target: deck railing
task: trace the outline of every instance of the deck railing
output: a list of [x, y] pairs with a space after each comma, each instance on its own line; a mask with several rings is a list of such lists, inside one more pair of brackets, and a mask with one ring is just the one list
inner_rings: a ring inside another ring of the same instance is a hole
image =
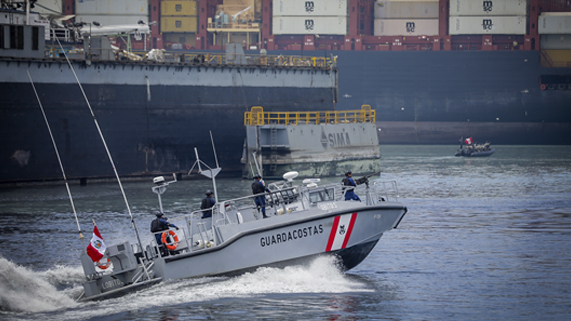
[[363, 105], [360, 110], [326, 111], [317, 111], [311, 112], [307, 111], [289, 112], [264, 112], [263, 107], [258, 106], [252, 107], [251, 111], [245, 112], [244, 121], [244, 125], [248, 125], [253, 126], [271, 124], [288, 125], [311, 124], [327, 124], [350, 123], [360, 123], [367, 122], [374, 123], [376, 120], [376, 111], [368, 105]]

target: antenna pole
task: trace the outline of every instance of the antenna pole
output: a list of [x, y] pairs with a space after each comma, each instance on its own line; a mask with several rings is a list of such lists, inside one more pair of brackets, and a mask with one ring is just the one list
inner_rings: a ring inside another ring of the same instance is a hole
[[97, 129], [104, 146], [107, 153], [108, 158], [110, 162], [116, 177], [127, 209], [130, 216], [132, 225], [135, 230], [138, 242], [142, 249], [142, 243], [140, 239], [139, 233], [134, 220], [125, 192], [121, 182], [113, 160], [97, 120], [87, 97], [83, 88], [71, 63], [66, 52], [65, 51], [58, 38], [56, 37], [57, 41], [65, 56], [67, 62], [70, 68], [73, 73], [88, 107], [90, 111], [93, 118], [94, 123]]
[[28, 69], [27, 72], [29, 78], [40, 108], [44, 119], [47, 126], [52, 143], [60, 166], [69, 198], [70, 202], [76, 221], [78, 229], [80, 239], [83, 239], [84, 237], [81, 230], [73, 200], [69, 186], [64, 169], [59, 153], [56, 143], [54, 138], [46, 115], [42, 104], [34, 84], [31, 76]]
[[219, 168], [219, 165], [216, 152], [214, 143], [212, 133], [210, 130], [210, 134], [213, 150], [214, 155], [216, 164], [216, 168]]

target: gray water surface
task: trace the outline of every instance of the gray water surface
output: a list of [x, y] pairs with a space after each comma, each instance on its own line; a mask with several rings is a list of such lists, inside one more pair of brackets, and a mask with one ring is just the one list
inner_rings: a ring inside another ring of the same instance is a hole
[[[75, 303], [72, 299], [81, 292], [82, 272], [78, 257], [88, 241], [79, 242], [76, 224], [64, 186], [0, 189], [0, 320], [241, 320], [253, 318], [275, 320], [562, 320], [571, 319], [571, 146], [495, 146], [496, 152], [491, 158], [471, 159], [453, 157], [456, 146], [382, 146], [382, 179], [398, 181], [401, 200], [410, 209], [398, 228], [386, 233], [367, 259], [361, 265], [346, 273], [339, 272], [332, 258], [318, 259], [309, 266], [280, 269], [263, 268], [253, 273], [231, 278], [209, 278], [171, 281], [119, 298], [97, 302]], [[95, 220], [107, 244], [135, 238], [126, 208], [116, 184], [94, 184], [83, 187], [71, 186], [81, 226], [87, 240], [91, 237], [91, 219]], [[185, 180], [172, 185], [162, 199], [168, 217], [177, 218], [198, 207], [205, 190], [211, 188], [210, 182]], [[134, 218], [144, 240], [152, 238], [147, 228], [158, 207], [156, 195], [151, 192], [151, 182], [124, 183]], [[222, 200], [250, 193], [250, 180], [219, 179], [218, 185], [219, 196]], [[323, 180], [335, 182], [342, 180], [338, 177]]]

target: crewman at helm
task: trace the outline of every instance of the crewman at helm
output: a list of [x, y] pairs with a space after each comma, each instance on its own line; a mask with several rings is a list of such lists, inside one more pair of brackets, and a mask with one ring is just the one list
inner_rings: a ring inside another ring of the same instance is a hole
[[342, 180], [343, 186], [349, 186], [343, 188], [346, 189], [345, 196], [345, 201], [350, 200], [352, 200], [361, 201], [359, 197], [355, 194], [354, 189], [357, 185], [355, 181], [353, 180], [351, 171], [348, 171], [344, 174], [346, 175], [344, 179]]
[[173, 224], [168, 222], [168, 218], [166, 218], [162, 212], [158, 212], [155, 219], [151, 222], [151, 231], [154, 235], [157, 243], [161, 251], [163, 256], [168, 255], [168, 252], [161, 240], [162, 234], [161, 232], [169, 230], [169, 227], [173, 227], [179, 230], [177, 226]]

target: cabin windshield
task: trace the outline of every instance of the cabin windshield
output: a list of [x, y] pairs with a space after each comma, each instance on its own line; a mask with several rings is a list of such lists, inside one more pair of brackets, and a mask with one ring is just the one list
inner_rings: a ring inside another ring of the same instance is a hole
[[334, 201], [335, 199], [335, 191], [333, 187], [329, 188], [324, 188], [309, 192], [309, 198], [311, 203], [321, 202], [326, 201]]

